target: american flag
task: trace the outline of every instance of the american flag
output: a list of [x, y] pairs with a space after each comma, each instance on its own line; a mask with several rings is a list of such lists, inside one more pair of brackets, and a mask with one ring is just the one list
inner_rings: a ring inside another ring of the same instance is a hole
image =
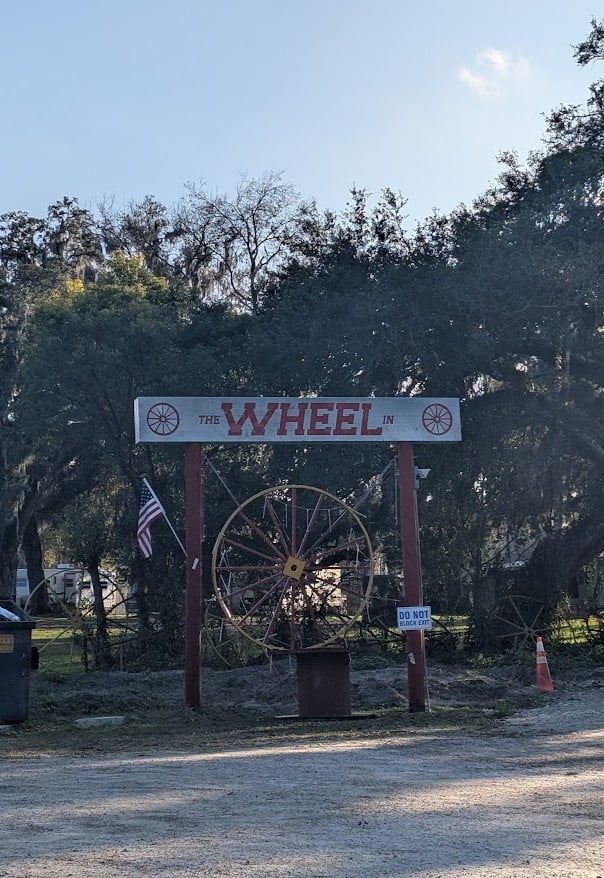
[[147, 559], [152, 555], [152, 547], [150, 527], [153, 521], [164, 514], [162, 506], [150, 487], [145, 480], [141, 493], [137, 534], [137, 542], [142, 555]]

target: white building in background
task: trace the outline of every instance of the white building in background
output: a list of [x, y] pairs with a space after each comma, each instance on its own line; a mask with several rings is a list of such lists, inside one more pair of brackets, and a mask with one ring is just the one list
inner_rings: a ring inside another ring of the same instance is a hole
[[30, 594], [30, 590], [26, 568], [20, 568], [17, 570], [16, 589], [16, 602], [23, 610]]
[[[59, 564], [56, 568], [44, 569], [50, 604], [55, 604], [59, 610], [63, 605], [72, 608], [76, 607], [83, 610], [93, 606], [94, 601], [89, 571], [66, 564]], [[101, 584], [106, 612], [126, 612], [125, 602], [126, 594], [126, 588], [105, 572], [101, 571]], [[17, 572], [17, 602], [20, 607], [24, 607], [31, 593], [38, 583], [29, 584], [26, 568], [19, 568]]]

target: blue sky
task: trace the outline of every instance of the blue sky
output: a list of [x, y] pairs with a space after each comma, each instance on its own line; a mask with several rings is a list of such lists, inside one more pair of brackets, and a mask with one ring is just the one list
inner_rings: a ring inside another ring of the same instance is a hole
[[233, 193], [241, 176], [256, 177], [277, 171], [305, 197], [315, 197], [321, 207], [342, 210], [353, 183], [375, 193], [388, 186], [407, 196], [410, 227], [436, 208], [446, 213], [462, 201], [468, 203], [497, 177], [497, 152], [514, 148], [524, 160], [530, 149], [538, 148], [544, 128], [543, 114], [561, 103], [583, 103], [589, 83], [604, 75], [604, 65], [578, 68], [570, 48], [588, 35], [591, 16], [604, 17], [595, 0], [371, 0], [30, 0], [0, 0], [1, 168], [0, 211], [23, 210], [40, 216], [50, 203], [68, 194], [92, 209], [102, 198], [113, 198], [117, 206], [150, 194], [169, 205], [179, 201], [187, 181], [204, 181], [210, 191]]

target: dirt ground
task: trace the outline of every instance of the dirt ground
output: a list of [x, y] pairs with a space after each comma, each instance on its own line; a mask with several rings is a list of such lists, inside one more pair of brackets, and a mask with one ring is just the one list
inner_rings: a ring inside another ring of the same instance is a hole
[[[33, 685], [31, 731], [1, 734], [0, 757], [0, 877], [5, 878], [79, 878], [221, 876], [228, 878], [404, 878], [604, 878], [604, 668], [561, 676], [552, 695], [539, 694], [534, 707], [498, 719], [497, 699], [513, 699], [532, 690], [530, 681], [504, 670], [467, 673], [441, 667], [428, 673], [433, 709], [472, 704], [490, 721], [484, 729], [460, 730], [443, 725], [390, 723], [387, 732], [370, 725], [320, 723], [298, 730], [295, 723], [274, 728], [270, 740], [229, 737], [227, 743], [156, 749], [134, 744], [114, 751], [105, 745], [78, 748], [78, 755], [59, 755], [40, 746], [14, 754], [14, 744], [35, 733], [38, 704], [48, 704], [49, 683]], [[208, 717], [236, 709], [257, 719], [295, 711], [295, 676], [284, 662], [274, 666], [226, 672], [206, 671], [202, 682]], [[404, 670], [399, 667], [352, 672], [355, 710], [386, 709], [405, 704]], [[93, 714], [107, 713], [116, 704], [128, 716], [141, 682], [134, 675], [103, 675], [85, 678]], [[173, 672], [151, 677], [153, 699], [179, 714], [183, 677]], [[79, 733], [100, 740], [104, 732], [90, 728]], [[68, 703], [71, 683], [64, 683], [63, 704]]]

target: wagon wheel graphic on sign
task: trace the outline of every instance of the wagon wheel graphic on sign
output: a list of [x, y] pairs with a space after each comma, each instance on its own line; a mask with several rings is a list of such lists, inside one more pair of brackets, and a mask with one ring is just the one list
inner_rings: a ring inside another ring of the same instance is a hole
[[266, 650], [291, 653], [318, 649], [339, 641], [362, 615], [368, 603], [373, 584], [373, 553], [368, 533], [357, 513], [333, 495], [323, 490], [303, 485], [283, 485], [264, 490], [245, 501], [229, 517], [217, 537], [212, 554], [212, 576], [215, 595], [225, 617], [240, 633]]
[[445, 434], [451, 429], [453, 422], [453, 418], [449, 409], [441, 403], [432, 403], [425, 408], [422, 414], [422, 422], [426, 431], [434, 435], [441, 435]]
[[161, 402], [153, 405], [149, 408], [147, 415], [147, 425], [152, 432], [160, 436], [168, 436], [175, 432], [179, 425], [180, 419], [178, 412], [174, 406], [168, 403]]

